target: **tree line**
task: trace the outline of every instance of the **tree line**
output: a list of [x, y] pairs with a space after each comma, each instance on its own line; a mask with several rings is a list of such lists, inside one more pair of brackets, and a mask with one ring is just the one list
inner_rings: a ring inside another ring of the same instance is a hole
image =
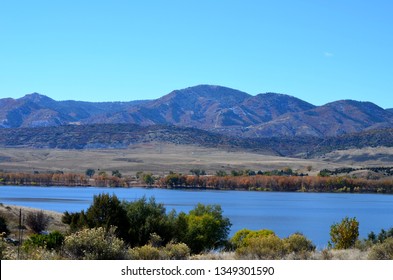
[[213, 189], [288, 192], [337, 192], [360, 193], [380, 193], [393, 194], [393, 180], [388, 178], [382, 179], [374, 179], [352, 178], [348, 176], [305, 176], [293, 173], [289, 170], [259, 173], [249, 171], [245, 172], [233, 172], [229, 175], [224, 172], [219, 172], [215, 175], [208, 175], [203, 171], [192, 170], [193, 175], [188, 175], [171, 172], [165, 176], [158, 177], [148, 173], [138, 172], [136, 176], [124, 176], [117, 170], [113, 170], [111, 176], [105, 172], [84, 174], [55, 172], [51, 173], [12, 173], [0, 172], [0, 184], [7, 185], [34, 185], [57, 186], [86, 186], [113, 187], [152, 186], [162, 188], [190, 188]]

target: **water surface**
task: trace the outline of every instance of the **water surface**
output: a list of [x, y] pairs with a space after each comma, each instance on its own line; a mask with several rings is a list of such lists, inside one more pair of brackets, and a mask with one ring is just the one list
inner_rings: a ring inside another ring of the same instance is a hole
[[91, 205], [94, 195], [102, 193], [116, 194], [120, 200], [134, 201], [144, 196], [149, 197], [154, 196], [159, 203], [163, 203], [168, 211], [174, 209], [178, 212], [182, 211], [187, 212], [193, 208], [197, 203], [221, 205], [225, 216], [232, 221], [231, 235], [242, 228], [257, 229], [271, 229], [282, 238], [296, 232], [302, 232], [320, 248], [328, 245], [330, 227], [333, 223], [341, 221], [345, 216], [357, 218], [360, 223], [360, 236], [365, 238], [370, 231], [379, 232], [382, 228], [387, 229], [393, 226], [393, 195], [366, 194], [303, 193], [288, 193], [237, 191], [196, 190], [177, 190], [134, 188], [63, 187], [42, 187], [0, 186], [0, 203], [25, 206], [60, 212], [68, 211], [73, 212], [85, 210]]

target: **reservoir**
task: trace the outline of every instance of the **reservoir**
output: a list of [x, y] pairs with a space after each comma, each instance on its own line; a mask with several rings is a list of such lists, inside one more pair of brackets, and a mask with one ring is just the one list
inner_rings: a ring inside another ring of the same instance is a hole
[[356, 217], [359, 222], [360, 238], [366, 238], [370, 231], [377, 233], [382, 229], [388, 229], [393, 227], [393, 195], [371, 194], [319, 193], [254, 192], [250, 191], [186, 190], [131, 188], [66, 187], [36, 187], [14, 186], [0, 186], [0, 203], [24, 206], [60, 212], [76, 212], [87, 209], [91, 205], [94, 195], [105, 193], [114, 194], [121, 200], [134, 201], [143, 197], [149, 198], [154, 197], [158, 203], [163, 203], [168, 211], [172, 210], [188, 212], [198, 203], [209, 204], [220, 204], [223, 210], [223, 215], [229, 218], [232, 224], [230, 236], [240, 229], [246, 228], [254, 230], [261, 229], [271, 229], [280, 237], [286, 237], [296, 232], [300, 232], [313, 241], [316, 246], [320, 248], [326, 247], [330, 238], [329, 234], [331, 224], [341, 221], [345, 217]]

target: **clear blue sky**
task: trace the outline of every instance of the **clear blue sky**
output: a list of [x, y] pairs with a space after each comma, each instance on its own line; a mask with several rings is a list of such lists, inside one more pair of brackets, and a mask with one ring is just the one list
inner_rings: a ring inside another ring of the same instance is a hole
[[131, 1], [109, 0], [105, 1], [71, 0], [0, 0], [0, 98], [9, 97], [18, 98], [33, 92], [38, 92], [56, 100], [121, 101], [157, 98], [173, 90], [201, 84], [221, 85], [241, 90], [253, 95], [265, 92], [275, 92], [288, 94], [318, 105], [340, 99], [350, 99], [371, 101], [385, 108], [393, 108], [393, 1], [331, 0], [254, 0], [149, 0]]

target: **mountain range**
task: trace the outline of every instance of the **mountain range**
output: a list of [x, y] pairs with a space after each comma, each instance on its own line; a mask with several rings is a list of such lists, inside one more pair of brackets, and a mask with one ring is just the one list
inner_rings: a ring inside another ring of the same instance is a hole
[[285, 94], [265, 93], [253, 96], [241, 91], [221, 86], [200, 85], [174, 91], [158, 99], [124, 102], [104, 102], [56, 101], [46, 96], [36, 93], [30, 94], [18, 99], [6, 98], [0, 100], [0, 128], [26, 128], [49, 127], [68, 125], [119, 124], [133, 124], [141, 126], [164, 125], [198, 129], [231, 136], [251, 138], [290, 137], [306, 137], [325, 138], [380, 129], [393, 128], [393, 109], [384, 109], [370, 102], [362, 102], [351, 100], [340, 100], [320, 106], [316, 106], [300, 99]]

